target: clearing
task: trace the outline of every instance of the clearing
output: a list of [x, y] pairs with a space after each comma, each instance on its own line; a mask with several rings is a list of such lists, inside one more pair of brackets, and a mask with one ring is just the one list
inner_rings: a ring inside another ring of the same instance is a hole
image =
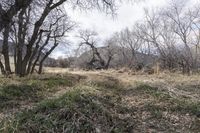
[[59, 70], [55, 73], [40, 75], [34, 75], [27, 78], [19, 78], [15, 77], [5, 78], [0, 78], [0, 121], [0, 132], [7, 133], [13, 132], [17, 133], [26, 132], [32, 133], [41, 132], [51, 133], [58, 132], [72, 132], [111, 133], [154, 132], [178, 132], [185, 133], [192, 132], [196, 133], [200, 132], [200, 75], [187, 76], [176, 74], [142, 75], [135, 75], [134, 73], [117, 71], [116, 70], [102, 71], [69, 71], [63, 70], [66, 74], [59, 74]]

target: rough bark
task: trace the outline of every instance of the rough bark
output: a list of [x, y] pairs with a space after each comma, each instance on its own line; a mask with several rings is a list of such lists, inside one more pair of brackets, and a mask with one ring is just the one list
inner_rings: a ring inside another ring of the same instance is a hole
[[19, 15], [18, 18], [19, 18], [18, 25], [18, 42], [16, 48], [16, 57], [17, 55], [16, 62], [16, 71], [15, 73], [20, 76], [22, 76], [21, 74], [22, 70], [22, 66], [23, 54], [23, 48], [25, 44], [25, 37], [26, 33], [25, 29], [27, 29], [24, 27], [28, 25], [24, 25], [23, 18], [24, 13], [25, 15], [26, 10], [22, 10]]
[[53, 47], [51, 47], [51, 48], [45, 55], [42, 59], [39, 64], [39, 67], [38, 74], [41, 74], [42, 72], [43, 67], [43, 63], [45, 60], [52, 52], [58, 45], [58, 43], [55, 43]]
[[48, 45], [51, 33], [50, 32], [47, 36], [47, 38], [45, 42], [40, 48], [38, 52], [38, 54], [32, 66], [31, 73], [32, 75], [35, 69], [35, 67], [40, 58], [40, 57], [42, 53], [42, 51], [45, 47], [46, 46]]
[[29, 74], [31, 72], [31, 68], [33, 64], [33, 61], [37, 53], [39, 48], [39, 44], [42, 38], [42, 32], [41, 30], [39, 37], [39, 38], [34, 49], [29, 61], [27, 70], [26, 74]]
[[2, 53], [4, 57], [5, 69], [5, 70], [7, 74], [11, 74], [10, 62], [9, 55], [9, 46], [8, 42], [10, 29], [10, 25], [8, 24], [7, 24], [4, 30], [3, 36], [3, 40]]
[[0, 59], [0, 66], [1, 72], [4, 76], [6, 73], [6, 71], [5, 71], [3, 63], [2, 63]]

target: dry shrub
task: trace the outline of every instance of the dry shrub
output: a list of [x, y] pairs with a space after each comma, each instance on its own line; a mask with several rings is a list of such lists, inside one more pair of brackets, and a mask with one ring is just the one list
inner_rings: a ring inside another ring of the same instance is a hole
[[130, 71], [130, 69], [126, 67], [124, 67], [120, 69], [119, 68], [118, 73], [129, 73]]

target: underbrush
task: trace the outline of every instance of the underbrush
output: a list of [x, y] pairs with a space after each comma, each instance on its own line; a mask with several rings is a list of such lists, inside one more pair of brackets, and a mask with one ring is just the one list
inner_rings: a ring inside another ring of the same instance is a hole
[[130, 120], [130, 118], [120, 118], [118, 114], [115, 113], [115, 111], [120, 112], [122, 115], [127, 112], [128, 109], [122, 107], [118, 104], [113, 103], [109, 101], [108, 96], [103, 96], [101, 97], [92, 93], [85, 93], [84, 88], [87, 90], [90, 88], [80, 87], [76, 87], [73, 91], [69, 92], [58, 99], [46, 100], [42, 102], [35, 108], [31, 110], [24, 111], [16, 115], [14, 119], [10, 122], [6, 121], [1, 124], [2, 131], [7, 132], [39, 132], [129, 132], [133, 128], [134, 124], [134, 120]]
[[[127, 85], [115, 78], [109, 76], [97, 77], [91, 80], [84, 80], [84, 82], [77, 82], [83, 78], [77, 77], [66, 78], [67, 77], [57, 77], [47, 77], [49, 78], [40, 77], [39, 79], [35, 78], [27, 79], [26, 84], [34, 88], [26, 92], [20, 88], [19, 93], [14, 91], [11, 93], [8, 88], [9, 95], [6, 97], [20, 98], [26, 98], [20, 95], [22, 93], [30, 97], [36, 92], [40, 92], [42, 88], [46, 88], [48, 91], [55, 92], [55, 88], [59, 86], [70, 86], [71, 90], [57, 98], [40, 100], [36, 107], [16, 113], [13, 117], [5, 119], [0, 123], [0, 132], [31, 132], [29, 133], [42, 132], [46, 133], [53, 132], [87, 132], [102, 133], [100, 132], [111, 133], [150, 132], [197, 132], [200, 130], [199, 119], [197, 115], [200, 111], [200, 103], [187, 99], [177, 98], [170, 95], [169, 92], [145, 83], [140, 83], [135, 86]], [[1, 96], [6, 96], [4, 90]], [[31, 96], [27, 95], [31, 92]], [[66, 79], [71, 79], [67, 81]]]
[[2, 111], [18, 107], [21, 103], [25, 103], [36, 102], [40, 101], [46, 97], [49, 93], [53, 93], [57, 91], [60, 87], [66, 87], [64, 86], [70, 87], [74, 85], [78, 82], [80, 81], [76, 80], [80, 78], [81, 77], [78, 77], [70, 75], [63, 76], [59, 75], [57, 76], [47, 75], [44, 75], [40, 76], [34, 76], [27, 78], [16, 78], [18, 77], [11, 79], [7, 78], [1, 79], [2, 81], [0, 85], [0, 101], [1, 99], [0, 106], [0, 111]]
[[10, 85], [2, 87], [0, 87], [0, 102], [1, 100], [0, 107], [0, 111], [6, 110], [9, 109], [16, 107], [17, 107], [21, 104], [18, 102], [23, 101], [29, 101], [36, 102], [42, 98], [42, 95], [41, 95], [37, 93], [41, 90], [40, 89], [29, 85], [25, 85], [23, 84], [21, 85]]
[[[177, 99], [178, 98], [174, 98], [167, 93], [169, 92], [161, 91], [157, 88], [156, 87], [152, 87], [146, 84], [140, 84], [136, 89], [136, 90], [144, 93], [149, 94], [154, 98], [154, 101], [150, 104], [153, 104], [149, 106], [157, 105], [155, 104], [158, 103], [162, 103], [159, 105], [162, 107], [160, 107], [161, 109], [162, 110], [176, 112], [177, 112], [185, 114], [190, 113], [188, 114], [197, 115], [200, 111], [200, 102], [195, 102], [190, 100], [186, 100], [181, 98]], [[165, 105], [165, 107], [163, 106], [161, 106], [162, 105]]]

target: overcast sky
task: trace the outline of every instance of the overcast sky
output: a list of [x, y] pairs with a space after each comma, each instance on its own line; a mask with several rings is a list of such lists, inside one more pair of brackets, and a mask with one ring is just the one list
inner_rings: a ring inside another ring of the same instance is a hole
[[[65, 7], [68, 14], [71, 18], [74, 21], [78, 23], [80, 29], [89, 29], [94, 30], [99, 34], [99, 38], [101, 38], [101, 40], [106, 40], [104, 39], [108, 38], [114, 33], [126, 28], [127, 27], [131, 28], [134, 24], [136, 21], [141, 20], [144, 15], [144, 8], [160, 8], [170, 2], [172, 0], [146, 0], [145, 2], [135, 3], [124, 3], [119, 7], [118, 8], [117, 12], [117, 16], [113, 18], [111, 15], [107, 15], [104, 13], [95, 10], [86, 12], [85, 11], [73, 10], [66, 6]], [[67, 48], [63, 48], [59, 47], [53, 54], [52, 56], [56, 57], [60, 56], [64, 56], [65, 53], [67, 53]], [[75, 48], [77, 45], [77, 38], [73, 36], [76, 36], [77, 32], [73, 32], [72, 34], [71, 32], [69, 39], [72, 43], [73, 47], [72, 45], [70, 49], [71, 51], [71, 48]], [[191, 0], [194, 1], [199, 1], [197, 0]]]
[[127, 27], [131, 27], [137, 20], [142, 19], [143, 15], [143, 10], [144, 8], [159, 7], [165, 4], [168, 0], [146, 0], [146, 2], [136, 3], [124, 3], [120, 6], [118, 8], [117, 12], [117, 16], [113, 18], [111, 15], [106, 15], [105, 13], [97, 11], [91, 11], [85, 12], [77, 10], [67, 10], [68, 13], [72, 20], [76, 21], [80, 26], [83, 29], [90, 29], [94, 30], [94, 28], [96, 32], [99, 33], [100, 37], [103, 39], [108, 37], [115, 32], [119, 31]]

